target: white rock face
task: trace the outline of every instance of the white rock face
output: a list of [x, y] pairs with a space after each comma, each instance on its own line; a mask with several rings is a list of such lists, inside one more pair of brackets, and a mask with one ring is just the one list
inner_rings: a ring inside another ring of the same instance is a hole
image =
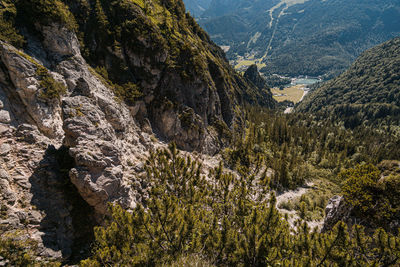
[[11, 121], [11, 119], [8, 111], [4, 110], [0, 110], [0, 122], [3, 123], [10, 123]]
[[39, 78], [36, 74], [37, 66], [38, 62], [34, 59], [30, 59], [27, 55], [22, 52], [18, 51], [13, 47], [0, 41], [0, 58], [6, 67], [11, 81], [10, 88], [8, 88], [9, 94], [17, 95], [21, 105], [15, 105], [14, 100], [12, 102], [16, 109], [21, 109], [16, 112], [20, 112], [24, 118], [17, 118], [17, 120], [25, 120], [34, 124], [46, 135], [52, 138], [56, 138], [61, 139], [63, 135], [62, 126], [62, 120], [60, 116], [61, 112], [59, 102], [54, 102], [50, 106], [39, 99]]
[[63, 26], [54, 23], [48, 26], [42, 26], [41, 32], [42, 32], [44, 38], [43, 43], [47, 51], [50, 51], [55, 54], [61, 56], [71, 56], [80, 55], [79, 42], [75, 34], [71, 31]]
[[[147, 151], [154, 145], [150, 138], [151, 128], [145, 132], [141, 131], [127, 106], [116, 99], [111, 89], [106, 87], [90, 70], [80, 53], [78, 40], [74, 34], [65, 28], [55, 25], [42, 28], [44, 40], [42, 44], [49, 57], [45, 59], [31, 57], [8, 44], [0, 41], [0, 58], [6, 69], [0, 71], [0, 175], [0, 203], [7, 208], [7, 219], [0, 219], [0, 225], [7, 225], [9, 230], [29, 228], [30, 236], [39, 242], [39, 247], [43, 256], [65, 258], [71, 255], [74, 237], [73, 212], [77, 207], [72, 206], [70, 192], [64, 187], [71, 182], [81, 197], [93, 209], [93, 215], [99, 222], [107, 212], [107, 202], [119, 203], [129, 210], [136, 206], [136, 192], [130, 184], [134, 183], [137, 171], [143, 171], [143, 167], [135, 169], [130, 166], [137, 166], [145, 159]], [[40, 77], [36, 74], [37, 66], [45, 61], [49, 73], [56, 81], [66, 85], [67, 93], [58, 100], [47, 102], [40, 99]], [[62, 151], [68, 151], [73, 162], [66, 176]]]

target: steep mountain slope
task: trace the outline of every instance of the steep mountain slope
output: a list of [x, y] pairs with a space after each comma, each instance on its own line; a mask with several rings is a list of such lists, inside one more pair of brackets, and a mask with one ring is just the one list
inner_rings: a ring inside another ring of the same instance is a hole
[[[249, 86], [244, 80], [229, 67], [221, 50], [211, 42], [207, 35], [189, 15], [185, 14], [184, 6], [181, 1], [160, 1], [146, 2], [118, 1], [114, 2], [98, 1], [91, 8], [85, 9], [85, 6], [72, 6], [72, 11], [78, 15], [78, 23], [84, 35], [83, 40], [88, 53], [88, 59], [93, 65], [104, 66], [108, 71], [108, 76], [112, 81], [120, 84], [132, 82], [139, 86], [146, 110], [137, 114], [143, 117], [148, 116], [155, 131], [165, 138], [176, 141], [180, 147], [191, 150], [205, 146], [204, 139], [208, 137], [206, 127], [213, 124], [218, 125], [225, 124], [230, 128], [240, 116], [236, 107], [245, 101], [273, 107], [273, 102], [268, 102], [266, 94], [260, 94], [257, 88]], [[174, 105], [173, 111], [176, 115], [172, 118], [170, 105], [165, 105], [169, 101]], [[97, 15], [90, 16], [93, 9], [97, 10]], [[195, 132], [194, 128], [206, 130]], [[92, 31], [98, 27], [101, 31]], [[114, 28], [122, 30], [113, 32]], [[171, 128], [164, 125], [170, 124]]]
[[182, 1], [138, 1], [122, 0], [116, 1], [2, 0], [0, 4], [0, 201], [1, 209], [0, 230], [20, 240], [31, 239], [38, 242], [37, 249], [40, 256], [65, 259], [72, 258], [83, 251], [93, 235], [93, 224], [100, 223], [107, 212], [107, 202], [117, 202], [127, 209], [134, 208], [148, 188], [148, 183], [137, 180], [145, 171], [142, 163], [149, 151], [164, 145], [155, 136], [168, 141], [175, 141], [180, 148], [213, 154], [228, 142], [232, 127], [244, 125], [241, 105], [247, 103], [275, 106], [268, 90], [260, 91], [257, 87], [230, 68], [221, 50], [209, 40], [207, 35], [185, 11]]
[[[31, 3], [6, 1], [4, 20], [6, 26], [14, 22], [17, 27], [30, 32], [38, 31], [31, 26], [38, 24], [37, 17], [42, 25], [50, 25], [54, 19], [63, 22], [78, 33], [82, 54], [88, 62], [105, 80], [113, 89], [115, 93], [137, 112], [136, 117], [149, 118], [153, 128], [160, 136], [177, 142], [179, 146], [189, 150], [202, 149], [205, 145], [206, 131], [193, 131], [194, 128], [205, 130], [211, 124], [232, 126], [241, 115], [234, 110], [244, 101], [270, 106], [274, 105], [265, 94], [260, 94], [258, 90], [250, 85], [231, 69], [225, 59], [222, 51], [210, 41], [207, 35], [185, 11], [183, 2], [159, 1], [147, 2], [135, 1], [82, 1], [78, 3], [74, 1], [65, 1], [68, 6], [54, 4], [50, 1], [38, 1]], [[49, 5], [56, 9], [64, 9], [60, 14], [46, 9]], [[25, 47], [27, 51], [34, 50], [28, 41]], [[66, 13], [67, 6], [72, 12], [72, 16]], [[163, 126], [168, 119], [171, 127]], [[36, 35], [41, 35], [39, 30]]]
[[363, 53], [347, 71], [338, 77], [322, 85], [304, 99], [298, 106], [296, 110], [300, 112], [320, 112], [327, 116], [332, 115], [340, 120], [344, 120], [348, 126], [353, 127], [361, 124], [376, 123], [386, 119], [391, 124], [400, 125], [400, 38], [396, 38], [392, 40], [375, 47]]
[[[229, 59], [235, 59], [239, 56], [255, 55], [255, 58], [266, 64], [265, 72], [292, 75], [310, 75], [335, 74], [347, 68], [351, 63], [362, 51], [399, 35], [400, 31], [400, 6], [397, 0], [370, 0], [366, 1], [356, 0], [331, 0], [323, 1], [319, 0], [299, 1], [226, 1], [224, 7], [212, 3], [209, 9], [203, 13], [202, 18], [199, 22], [219, 45], [231, 45], [228, 55]], [[226, 26], [227, 21], [231, 23], [232, 29], [227, 31]]]
[[[246, 52], [243, 47], [247, 48], [247, 44], [250, 40], [250, 38], [253, 33], [253, 26], [264, 25], [260, 27], [264, 27], [268, 19], [265, 12], [271, 9], [279, 2], [278, 0], [258, 1], [234, 1], [230, 0], [218, 1], [211, 1], [209, 8], [203, 13], [198, 21], [210, 35], [215, 42], [220, 45], [230, 45], [231, 47], [228, 54], [232, 59], [235, 53], [242, 55]], [[240, 45], [242, 42], [246, 42], [242, 46]]]
[[[275, 106], [270, 93], [254, 65], [242, 77], [230, 68], [221, 51], [183, 10], [182, 1], [82, 0], [2, 0], [0, 6], [0, 266], [47, 266], [50, 258], [72, 266], [82, 259], [81, 266], [153, 266], [176, 265], [201, 266], [190, 259], [194, 256], [206, 265], [227, 266], [248, 266], [359, 265], [364, 266], [398, 264], [400, 247], [400, 239], [379, 229], [371, 239], [360, 230], [355, 238], [347, 233], [345, 224], [340, 224], [327, 234], [310, 233], [306, 223], [292, 229], [275, 207], [276, 199], [272, 189], [292, 188], [313, 177], [336, 178], [339, 170], [357, 162], [375, 162], [383, 158], [400, 158], [400, 147], [392, 135], [363, 129], [355, 134], [330, 122], [314, 123], [312, 116], [302, 119], [302, 113], [281, 116], [259, 106]], [[173, 143], [165, 151], [166, 144], [155, 137], [176, 141], [181, 148], [210, 153], [217, 151], [232, 139], [234, 144], [218, 156], [202, 164], [196, 160], [211, 159], [203, 154], [178, 151]], [[398, 199], [381, 200], [382, 208], [396, 208], [388, 214], [397, 214]], [[306, 205], [319, 213], [324, 206], [324, 197]], [[220, 157], [236, 172], [225, 172], [222, 163], [218, 165]], [[300, 212], [310, 214], [303, 201]], [[359, 254], [367, 247], [371, 250], [367, 253]], [[399, 187], [390, 180], [387, 185]], [[245, 118], [248, 128], [243, 127]]]

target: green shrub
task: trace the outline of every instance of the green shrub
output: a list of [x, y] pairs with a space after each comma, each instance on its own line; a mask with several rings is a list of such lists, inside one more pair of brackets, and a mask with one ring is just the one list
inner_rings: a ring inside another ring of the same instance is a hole
[[373, 226], [381, 226], [389, 230], [391, 222], [400, 218], [400, 175], [393, 175], [386, 177], [381, 176], [381, 173], [378, 168], [370, 164], [368, 165], [359, 165], [354, 168], [343, 171], [340, 176], [344, 181], [342, 187], [343, 194], [346, 200], [354, 209], [354, 214], [358, 217], [362, 219], [368, 218], [368, 222]]
[[36, 73], [39, 77], [40, 82], [40, 86], [42, 90], [39, 96], [43, 99], [48, 100], [50, 100], [59, 99], [62, 95], [66, 93], [66, 87], [62, 84], [58, 82], [51, 76], [46, 68], [38, 64], [37, 63], [37, 68]]
[[34, 260], [33, 255], [28, 251], [27, 246], [28, 245], [23, 242], [14, 241], [11, 239], [6, 239], [0, 238], [0, 256], [3, 257], [3, 261], [8, 261], [8, 264], [11, 265], [22, 266], [26, 266], [33, 265], [35, 261]]
[[94, 74], [107, 86], [113, 89], [113, 90], [115, 94], [119, 99], [124, 101], [129, 105], [130, 105], [134, 104], [137, 100], [139, 98], [143, 96], [143, 94], [141, 91], [139, 86], [134, 83], [131, 82], [125, 83], [121, 85], [112, 82], [109, 78], [108, 72], [106, 68], [102, 66], [102, 67], [97, 66], [92, 73]]
[[[200, 264], [200, 266], [383, 266], [398, 264], [400, 257], [400, 237], [387, 234], [383, 229], [378, 229], [373, 237], [367, 236], [362, 227], [357, 226], [348, 230], [344, 223], [339, 223], [331, 232], [325, 233], [311, 232], [306, 224], [300, 224], [297, 229], [291, 229], [275, 208], [276, 199], [273, 193], [269, 200], [254, 198], [256, 192], [260, 194], [260, 187], [254, 187], [257, 183], [252, 174], [235, 178], [232, 174], [222, 172], [222, 165], [211, 171], [207, 180], [202, 174], [202, 169], [200, 164], [180, 155], [175, 146], [171, 145], [169, 150], [160, 150], [151, 154], [145, 165], [146, 175], [142, 179], [151, 186], [135, 210], [131, 212], [125, 211], [118, 205], [110, 206], [111, 219], [103, 226], [95, 228], [96, 241], [93, 247], [93, 255], [88, 259], [81, 262], [81, 266], [182, 266]], [[308, 217], [305, 205], [308, 198], [304, 197], [301, 205], [303, 218]], [[187, 255], [199, 255], [194, 258]]]
[[378, 169], [373, 165], [369, 164], [370, 165], [358, 165], [356, 168], [343, 171], [339, 176], [343, 182], [342, 191], [346, 201], [356, 208], [362, 212], [366, 212], [373, 208], [375, 202], [374, 196], [376, 188], [376, 184], [380, 177], [380, 173]]
[[45, 100], [51, 100], [60, 99], [61, 95], [65, 94], [67, 89], [63, 84], [58, 82], [54, 79], [46, 68], [40, 64], [34, 59], [28, 55], [23, 52], [16, 50], [15, 52], [26, 59], [32, 63], [36, 66], [36, 74], [39, 79], [39, 83], [41, 91], [39, 97]]
[[15, 234], [5, 233], [1, 233], [0, 242], [0, 257], [2, 257], [1, 261], [6, 263], [6, 266], [19, 266], [23, 267], [34, 266], [42, 266], [57, 267], [61, 265], [60, 263], [52, 261], [37, 260], [38, 254], [36, 253], [37, 245], [35, 241], [31, 240], [27, 240], [23, 241]]
[[67, 7], [62, 1], [58, 0], [16, 0], [16, 5], [18, 10], [22, 12], [21, 19], [32, 25], [38, 22], [44, 25], [49, 25], [55, 22], [60, 23], [64, 25], [71, 30], [75, 30], [76, 31], [78, 27], [74, 17]]
[[121, 85], [123, 86], [117, 84], [113, 84], [114, 86], [114, 91], [117, 97], [118, 97], [123, 100], [129, 105], [130, 105], [134, 104], [137, 100], [139, 98], [143, 95], [139, 87], [139, 86], [134, 83], [130, 82], [126, 83]]
[[24, 38], [18, 32], [15, 26], [15, 21], [17, 14], [17, 10], [14, 3], [9, 0], [3, 0], [0, 6], [0, 40], [8, 42], [13, 45], [20, 48], [25, 44]]

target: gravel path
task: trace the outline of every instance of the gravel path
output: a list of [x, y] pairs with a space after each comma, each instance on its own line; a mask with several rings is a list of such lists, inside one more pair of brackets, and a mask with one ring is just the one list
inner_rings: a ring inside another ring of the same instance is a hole
[[[311, 181], [304, 186], [296, 189], [287, 191], [281, 194], [276, 196], [277, 200], [276, 205], [276, 207], [280, 213], [284, 215], [288, 213], [288, 221], [291, 227], [295, 229], [295, 223], [299, 218], [296, 211], [294, 210], [288, 210], [279, 208], [280, 204], [284, 202], [291, 201], [292, 201], [300, 197], [304, 194], [308, 192], [307, 191], [311, 189], [314, 184]], [[308, 226], [312, 229], [316, 228], [321, 229], [323, 224], [323, 220], [319, 221], [313, 221], [307, 222]]]

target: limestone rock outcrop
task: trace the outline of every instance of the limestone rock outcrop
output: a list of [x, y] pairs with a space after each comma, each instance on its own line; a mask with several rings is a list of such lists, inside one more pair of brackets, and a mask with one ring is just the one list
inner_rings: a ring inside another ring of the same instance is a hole
[[330, 230], [340, 221], [344, 222], [348, 227], [349, 229], [356, 224], [364, 226], [367, 233], [373, 234], [376, 229], [380, 227], [391, 233], [397, 233], [400, 225], [400, 221], [398, 217], [394, 217], [392, 220], [385, 219], [385, 224], [378, 226], [376, 222], [371, 217], [365, 216], [360, 216], [355, 210], [353, 206], [346, 202], [344, 196], [333, 196], [329, 201], [327, 207], [326, 205], [325, 214], [326, 214], [322, 230], [322, 232], [326, 232]]
[[321, 231], [324, 232], [331, 230], [339, 221], [343, 221], [347, 223], [350, 223], [351, 218], [351, 214], [352, 208], [347, 204], [342, 196], [334, 196], [329, 200], [328, 204], [325, 209], [325, 212], [326, 216], [324, 222], [323, 227]]
[[[89, 213], [79, 215], [85, 217], [92, 217], [92, 223], [100, 223], [102, 218], [107, 211], [107, 202], [117, 202], [129, 209], [135, 206], [135, 193], [129, 186], [135, 177], [134, 172], [130, 166], [144, 159], [147, 151], [153, 144], [150, 133], [142, 132], [132, 116], [129, 108], [118, 100], [110, 88], [91, 72], [90, 68], [81, 56], [76, 36], [58, 25], [45, 28], [45, 41], [36, 44], [34, 39], [26, 51], [19, 50], [4, 42], [0, 42], [0, 59], [1, 63], [0, 80], [0, 195], [1, 213], [0, 225], [3, 230], [14, 232], [19, 229], [28, 229], [25, 237], [38, 241], [40, 253], [43, 257], [68, 258], [73, 254], [73, 246], [79, 232], [75, 210], [85, 206]], [[40, 78], [37, 68], [45, 68], [53, 79], [67, 88], [66, 93], [58, 99], [42, 99]], [[46, 57], [41, 59], [39, 51], [45, 51]]]

